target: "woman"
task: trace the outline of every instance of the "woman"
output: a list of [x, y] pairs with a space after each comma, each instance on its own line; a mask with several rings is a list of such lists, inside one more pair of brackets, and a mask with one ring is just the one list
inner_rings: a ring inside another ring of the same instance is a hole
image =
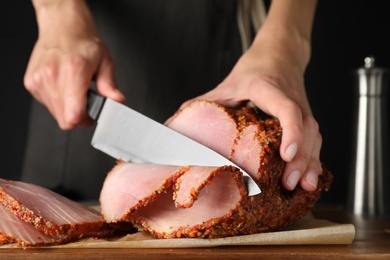
[[[315, 190], [321, 169], [319, 158], [322, 140], [317, 123], [313, 116], [306, 96], [303, 77], [310, 58], [310, 38], [316, 3], [312, 0], [287, 1], [283, 0], [273, 0], [260, 29], [255, 29], [252, 44], [245, 10], [251, 11], [256, 3], [258, 12], [265, 11], [261, 1], [176, 0], [158, 1], [92, 1], [88, 4], [81, 0], [33, 0], [39, 31], [39, 36], [31, 56], [25, 76], [25, 87], [45, 108], [36, 103], [33, 104], [30, 131], [22, 179], [54, 189], [64, 189], [67, 195], [77, 199], [97, 199], [104, 176], [114, 164], [113, 159], [92, 149], [89, 144], [93, 128], [75, 128], [79, 126], [90, 125], [91, 121], [86, 115], [86, 94], [93, 81], [101, 95], [123, 102], [135, 109], [162, 122], [175, 112], [184, 100], [199, 99], [214, 100], [226, 106], [235, 106], [242, 102], [250, 100], [263, 111], [279, 119], [283, 128], [283, 135], [280, 154], [287, 163], [282, 181], [286, 189], [293, 190], [298, 183], [307, 191]], [[258, 18], [255, 26], [262, 21]], [[254, 18], [260, 17], [255, 13]]]

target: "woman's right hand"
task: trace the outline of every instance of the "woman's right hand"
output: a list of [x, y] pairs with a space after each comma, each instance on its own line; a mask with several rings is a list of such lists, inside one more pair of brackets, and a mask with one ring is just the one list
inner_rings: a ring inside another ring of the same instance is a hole
[[86, 112], [87, 92], [90, 87], [92, 80], [95, 80], [98, 91], [101, 95], [111, 98], [119, 102], [124, 102], [124, 96], [118, 89], [115, 82], [113, 61], [106, 46], [101, 40], [98, 34], [91, 14], [85, 2], [81, 0], [34, 0], [33, 4], [36, 12], [39, 32], [38, 38], [31, 55], [24, 78], [25, 87], [38, 101], [45, 105], [57, 121], [60, 129], [67, 130], [83, 125], [89, 125], [91, 121]]

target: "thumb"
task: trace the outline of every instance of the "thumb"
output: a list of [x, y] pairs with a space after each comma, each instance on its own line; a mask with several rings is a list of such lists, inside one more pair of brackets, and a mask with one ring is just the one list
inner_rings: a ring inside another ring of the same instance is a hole
[[122, 92], [118, 89], [117, 84], [115, 79], [114, 64], [112, 59], [110, 58], [105, 58], [101, 63], [97, 71], [96, 78], [96, 84], [98, 92], [102, 95], [109, 98], [122, 103], [125, 101], [125, 97]]

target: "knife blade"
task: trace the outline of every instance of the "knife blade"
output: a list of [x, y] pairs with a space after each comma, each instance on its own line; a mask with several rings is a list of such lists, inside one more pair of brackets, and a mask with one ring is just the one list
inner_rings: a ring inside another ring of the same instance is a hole
[[162, 164], [184, 166], [188, 165], [215, 166], [233, 165], [241, 170], [245, 181], [249, 196], [257, 195], [262, 192], [259, 187], [252, 177], [238, 166], [218, 153], [205, 146], [134, 110], [120, 103], [108, 98], [99, 95], [94, 91], [90, 90], [88, 93], [88, 115], [93, 119], [98, 121], [92, 138], [91, 145], [95, 148], [115, 158], [128, 162]]

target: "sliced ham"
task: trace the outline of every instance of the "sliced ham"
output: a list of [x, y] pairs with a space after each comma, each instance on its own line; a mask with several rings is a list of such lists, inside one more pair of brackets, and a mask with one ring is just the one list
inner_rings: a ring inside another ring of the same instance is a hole
[[132, 226], [129, 223], [113, 225], [106, 223], [99, 212], [77, 202], [70, 200], [63, 196], [43, 187], [37, 185], [16, 181], [0, 179], [0, 232], [3, 237], [2, 243], [13, 242], [18, 242], [25, 246], [37, 246], [45, 244], [59, 244], [75, 240], [86, 237], [107, 237], [119, 232], [119, 227], [126, 231], [132, 230]]
[[66, 236], [61, 236], [54, 238], [51, 236], [49, 236], [38, 230], [32, 225], [21, 220], [17, 216], [11, 212], [0, 206], [0, 245], [3, 244], [13, 243], [17, 242], [23, 246], [32, 246], [30, 245], [38, 246], [50, 244], [54, 244], [56, 241], [60, 242]]
[[255, 110], [245, 108], [240, 110], [229, 109], [213, 102], [203, 101], [198, 101], [192, 103], [184, 109], [180, 110], [176, 114], [167, 124], [167, 126], [207, 146], [228, 158], [234, 162], [251, 175], [254, 179], [258, 178], [257, 174], [261, 162], [260, 157], [262, 152], [263, 146], [259, 144], [259, 136], [263, 130], [253, 111]]
[[229, 158], [233, 155], [232, 145], [235, 141], [239, 133], [237, 127], [235, 120], [232, 116], [227, 113], [225, 108], [214, 103], [202, 102], [196, 102], [191, 105], [192, 109], [184, 109], [180, 111], [179, 121], [176, 114], [168, 123], [168, 126], [184, 135], [188, 136], [197, 141], [220, 153]]
[[308, 192], [298, 187], [293, 191], [286, 191], [281, 184], [281, 177], [285, 164], [279, 154], [282, 130], [277, 120], [261, 118], [252, 107], [243, 107], [239, 109], [229, 109], [210, 101], [195, 101], [179, 111], [167, 122], [167, 126], [213, 149], [234, 162], [251, 175], [258, 183], [262, 190], [261, 194], [248, 198], [241, 171], [232, 166], [209, 167], [195, 166], [175, 166], [127, 163], [121, 162], [110, 171], [104, 183], [100, 197], [102, 214], [107, 222], [128, 221], [143, 228], [159, 238], [190, 237], [213, 238], [256, 233], [276, 230], [304, 216], [319, 198], [322, 191], [330, 188], [334, 176], [324, 167], [316, 191]]
[[[105, 219], [111, 222], [117, 222], [122, 220], [124, 215], [127, 215], [128, 213], [138, 209], [139, 204], [148, 203], [148, 201], [153, 201], [156, 196], [161, 193], [177, 179], [181, 172], [177, 166], [162, 166], [138, 164], [131, 164], [119, 163], [105, 181], [105, 188], [101, 190], [100, 203], [102, 207], [101, 211]], [[126, 174], [129, 172], [133, 174]]]
[[[214, 167], [188, 166], [184, 167], [160, 165], [121, 163], [109, 173], [101, 193], [101, 204], [102, 214], [108, 222], [127, 220], [142, 226], [156, 236], [161, 238], [182, 237], [181, 233], [193, 232], [194, 225], [200, 230], [204, 230], [214, 226], [217, 221], [234, 219], [239, 216], [232, 216], [238, 206], [246, 199], [246, 191], [241, 172], [235, 167]], [[144, 180], [149, 178], [150, 184]], [[192, 230], [185, 231], [188, 227]], [[118, 213], [113, 216], [112, 212]], [[145, 179], [144, 175], [148, 175]]]

